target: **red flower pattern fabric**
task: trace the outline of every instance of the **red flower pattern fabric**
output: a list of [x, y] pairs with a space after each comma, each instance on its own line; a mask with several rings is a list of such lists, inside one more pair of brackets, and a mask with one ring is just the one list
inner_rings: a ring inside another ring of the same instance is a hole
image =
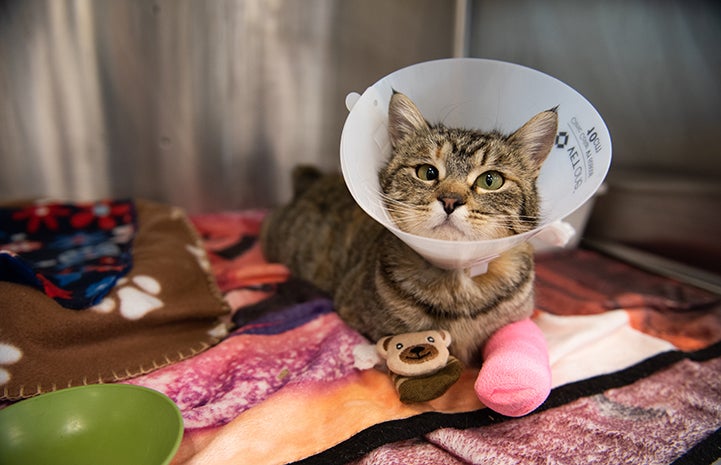
[[104, 200], [91, 203], [39, 203], [17, 207], [0, 207], [0, 280], [9, 281], [33, 286], [41, 290], [66, 308], [81, 309], [91, 307], [103, 299], [119, 279], [132, 268], [132, 245], [137, 226], [135, 206], [132, 200]]

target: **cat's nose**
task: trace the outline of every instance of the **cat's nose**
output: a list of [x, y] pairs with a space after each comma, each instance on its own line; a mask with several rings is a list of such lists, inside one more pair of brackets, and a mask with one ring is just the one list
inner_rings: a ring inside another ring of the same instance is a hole
[[455, 209], [459, 207], [465, 203], [460, 195], [452, 194], [448, 194], [437, 197], [441, 203], [447, 215], [450, 215]]

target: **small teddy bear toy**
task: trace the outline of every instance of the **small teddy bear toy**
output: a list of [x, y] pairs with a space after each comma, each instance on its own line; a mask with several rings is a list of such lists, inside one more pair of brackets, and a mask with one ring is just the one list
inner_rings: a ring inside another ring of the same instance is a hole
[[384, 337], [376, 343], [376, 349], [379, 355], [385, 360], [393, 382], [402, 402], [407, 403], [425, 402], [439, 397], [458, 380], [463, 370], [461, 362], [450, 354], [448, 348], [451, 342], [451, 337], [447, 330], [430, 330], [429, 331], [413, 332]]

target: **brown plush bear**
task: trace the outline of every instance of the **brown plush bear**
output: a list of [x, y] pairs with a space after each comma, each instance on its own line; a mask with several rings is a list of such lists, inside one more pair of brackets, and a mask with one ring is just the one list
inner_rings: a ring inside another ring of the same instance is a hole
[[451, 355], [448, 350], [451, 340], [450, 334], [444, 330], [425, 331], [408, 333], [384, 337], [377, 342], [376, 349], [379, 355], [385, 360], [392, 379], [402, 402], [406, 403], [425, 402], [441, 396], [452, 385], [458, 380], [463, 369], [461, 362]]

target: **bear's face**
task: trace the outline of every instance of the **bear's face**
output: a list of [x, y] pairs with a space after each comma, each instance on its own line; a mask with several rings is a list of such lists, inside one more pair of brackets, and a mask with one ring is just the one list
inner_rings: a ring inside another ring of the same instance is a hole
[[377, 342], [376, 348], [381, 357], [385, 359], [389, 370], [403, 376], [416, 376], [430, 374], [437, 371], [446, 366], [449, 355], [448, 347], [452, 341], [450, 335], [446, 330], [434, 331], [428, 331], [416, 332], [384, 337]]

